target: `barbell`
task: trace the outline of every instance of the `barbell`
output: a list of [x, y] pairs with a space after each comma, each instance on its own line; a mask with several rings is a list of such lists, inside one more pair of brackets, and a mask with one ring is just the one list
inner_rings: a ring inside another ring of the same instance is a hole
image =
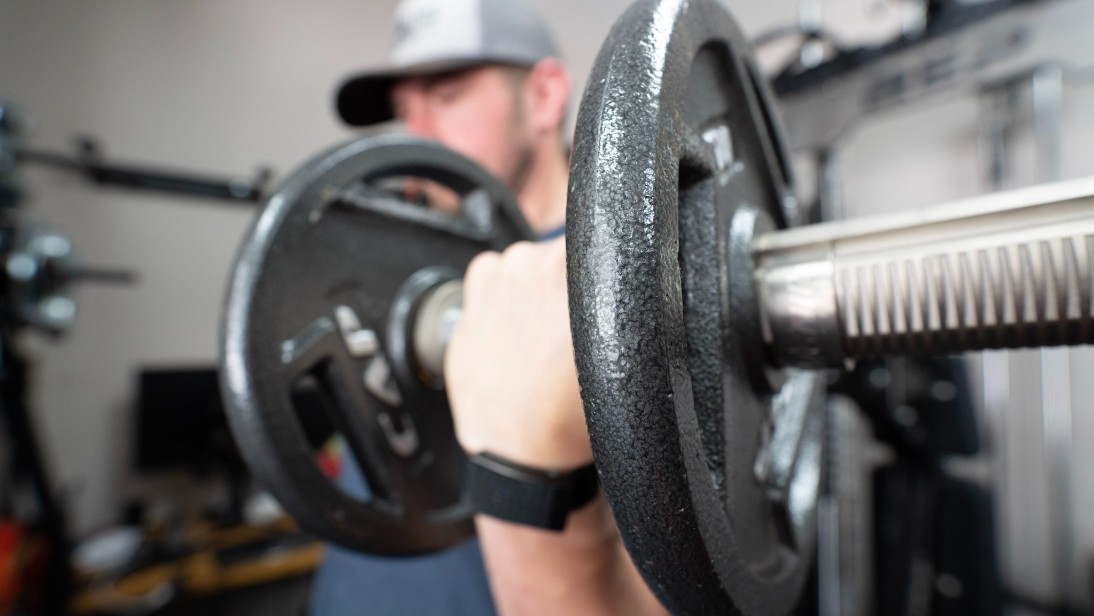
[[[799, 599], [813, 557], [816, 508], [823, 458], [824, 369], [883, 354], [951, 354], [981, 349], [1086, 344], [1094, 341], [1094, 180], [1043, 186], [893, 216], [798, 227], [801, 218], [777, 117], [742, 34], [716, 0], [644, 0], [619, 18], [597, 58], [578, 116], [570, 178], [567, 237], [571, 321], [582, 396], [600, 480], [632, 559], [659, 598], [675, 613], [786, 614]], [[403, 137], [387, 136], [355, 141], [309, 161], [272, 196], [240, 250], [229, 291], [222, 336], [222, 378], [233, 431], [254, 472], [304, 526], [339, 544], [377, 554], [414, 554], [446, 548], [471, 535], [471, 509], [460, 494], [463, 454], [456, 441], [443, 390], [443, 351], [460, 310], [460, 275], [474, 254], [532, 237], [508, 191], [477, 166], [445, 149]], [[321, 473], [305, 424], [311, 415], [323, 416], [345, 439], [368, 490], [351, 495]], [[447, 215], [408, 201], [388, 183], [407, 176], [444, 184], [459, 196], [460, 212]]]

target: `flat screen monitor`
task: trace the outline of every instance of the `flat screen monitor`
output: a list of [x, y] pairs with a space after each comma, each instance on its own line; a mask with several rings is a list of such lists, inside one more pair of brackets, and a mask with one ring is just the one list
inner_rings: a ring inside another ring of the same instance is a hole
[[229, 429], [220, 392], [216, 367], [193, 367], [189, 368], [144, 368], [138, 374], [136, 414], [136, 467], [141, 472], [188, 470], [200, 475], [227, 472], [233, 474], [243, 470], [243, 464]]

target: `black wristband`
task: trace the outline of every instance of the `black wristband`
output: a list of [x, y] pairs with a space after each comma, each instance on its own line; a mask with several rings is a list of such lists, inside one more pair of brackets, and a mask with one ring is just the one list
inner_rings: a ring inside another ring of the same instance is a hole
[[476, 512], [507, 521], [557, 531], [563, 529], [569, 512], [589, 503], [596, 495], [598, 483], [595, 466], [591, 464], [567, 472], [531, 468], [485, 452], [470, 457], [466, 478], [465, 495]]

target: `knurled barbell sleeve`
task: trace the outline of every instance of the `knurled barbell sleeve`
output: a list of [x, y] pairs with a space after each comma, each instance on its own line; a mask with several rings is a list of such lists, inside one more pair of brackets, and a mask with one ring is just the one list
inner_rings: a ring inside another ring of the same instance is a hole
[[978, 350], [1094, 343], [1094, 178], [1002, 193], [896, 215], [838, 222], [767, 233], [758, 237], [753, 244], [753, 261], [762, 333], [772, 360], [783, 366], [817, 367], [842, 365], [848, 359], [887, 354], [936, 355]]

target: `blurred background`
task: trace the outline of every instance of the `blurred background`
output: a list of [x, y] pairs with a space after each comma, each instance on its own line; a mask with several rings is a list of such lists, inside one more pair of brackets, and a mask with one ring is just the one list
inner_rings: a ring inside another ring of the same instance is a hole
[[[325, 0], [313, 3], [266, 0], [151, 2], [144, 0], [0, 0], [0, 97], [16, 102], [30, 120], [26, 143], [39, 151], [74, 152], [77, 138], [92, 136], [110, 161], [246, 179], [269, 167], [274, 183], [320, 149], [356, 136], [334, 116], [333, 89], [348, 73], [384, 62], [390, 42], [394, 0]], [[231, 500], [231, 489], [216, 461], [188, 460], [186, 454], [164, 455], [159, 463], [141, 455], [142, 442], [169, 437], [141, 433], [142, 401], [157, 393], [158, 372], [189, 370], [188, 396], [214, 386], [201, 375], [216, 365], [218, 323], [228, 273], [237, 246], [258, 208], [252, 204], [97, 187], [70, 173], [25, 164], [21, 170], [30, 216], [67, 236], [87, 264], [134, 272], [137, 281], [126, 286], [82, 285], [76, 291], [79, 313], [73, 330], [57, 340], [33, 335], [27, 342], [33, 366], [29, 403], [48, 467], [60, 491], [72, 537], [86, 537], [136, 517], [169, 518]], [[1065, 378], [1041, 379], [1041, 351], [991, 355], [970, 360], [988, 454], [962, 471], [995, 488], [1000, 567], [1007, 585], [1047, 603], [1094, 610], [1094, 484], [1085, 473], [1094, 466], [1094, 449], [1081, 444], [1094, 436], [1092, 350], [1065, 351]], [[905, 106], [863, 122], [837, 145], [843, 216], [915, 208], [1007, 187], [1094, 174], [1094, 73], [1065, 70], [1056, 167], [1047, 172], [1033, 122], [1015, 121], [1009, 134], [1007, 173], [992, 172], [984, 137], [986, 95], [952, 97]], [[846, 46], [878, 43], [898, 37], [914, 4], [892, 0], [734, 0], [727, 3], [750, 39], [808, 16]], [[630, 4], [623, 0], [538, 0], [576, 78], [572, 117], [592, 61], [614, 19]], [[795, 42], [779, 40], [759, 49], [761, 65], [773, 73], [795, 53]], [[804, 200], [816, 195], [816, 163], [811, 151], [797, 157]], [[1041, 411], [1055, 396], [1066, 397], [1064, 432]]]

